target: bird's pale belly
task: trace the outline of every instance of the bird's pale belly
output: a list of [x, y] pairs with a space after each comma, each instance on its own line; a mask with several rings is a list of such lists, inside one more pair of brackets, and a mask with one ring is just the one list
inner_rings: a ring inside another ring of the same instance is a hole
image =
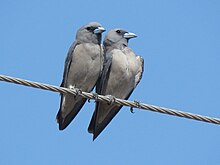
[[106, 90], [106, 95], [114, 95], [116, 97], [120, 98], [125, 99], [127, 96], [131, 91], [132, 88], [133, 90], [134, 78], [131, 74], [127, 73], [126, 75], [121, 74], [120, 76], [116, 76], [119, 74], [110, 74], [110, 75]]
[[[102, 61], [99, 47], [94, 47], [94, 48], [92, 52], [86, 52], [82, 53], [80, 57], [74, 56], [72, 60], [72, 63], [70, 71], [68, 77], [69, 75], [69, 81], [67, 82], [68, 86], [74, 86], [84, 91], [91, 91], [97, 80], [99, 76], [101, 71]], [[86, 49], [83, 50], [86, 51]]]

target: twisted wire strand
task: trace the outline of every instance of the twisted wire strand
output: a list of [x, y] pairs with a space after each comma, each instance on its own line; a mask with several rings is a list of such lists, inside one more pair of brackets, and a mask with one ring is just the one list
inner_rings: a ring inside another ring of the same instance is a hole
[[133, 108], [136, 108], [144, 110], [148, 110], [165, 114], [181, 117], [196, 120], [210, 123], [215, 124], [220, 124], [220, 119], [206, 116], [199, 115], [181, 111], [179, 111], [158, 106], [142, 103], [141, 103], [137, 101], [133, 101], [125, 100], [117, 98], [114, 98], [114, 100], [108, 96], [99, 95], [95, 93], [90, 93], [82, 91], [76, 88], [72, 89], [65, 88], [47, 84], [36, 82], [26, 80], [18, 78], [8, 76], [0, 74], [0, 81], [3, 81], [31, 87], [38, 88], [45, 90], [67, 94], [79, 95], [90, 100], [90, 99], [103, 102], [111, 103], [119, 105], [126, 106]]

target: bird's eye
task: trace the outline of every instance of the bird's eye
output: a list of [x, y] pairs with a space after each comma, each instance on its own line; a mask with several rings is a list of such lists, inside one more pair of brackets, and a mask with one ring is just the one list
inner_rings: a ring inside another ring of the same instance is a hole
[[119, 34], [122, 32], [119, 30], [115, 31]]
[[89, 27], [85, 28], [89, 31], [91, 30], [91, 27]]

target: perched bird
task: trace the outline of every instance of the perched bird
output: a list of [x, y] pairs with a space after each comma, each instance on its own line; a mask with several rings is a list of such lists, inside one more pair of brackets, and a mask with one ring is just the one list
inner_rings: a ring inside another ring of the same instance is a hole
[[[81, 27], [77, 32], [75, 42], [71, 46], [69, 50], [66, 58], [64, 70], [62, 84], [61, 82], [61, 87], [71, 88], [75, 87], [83, 91], [89, 92], [92, 91], [101, 73], [103, 66], [104, 57], [103, 56], [103, 50], [101, 44], [101, 38], [102, 34], [105, 30], [98, 22], [92, 22], [88, 24]], [[86, 99], [79, 96], [75, 96], [68, 94], [61, 94], [60, 108], [56, 118], [59, 125], [59, 130], [65, 129], [75, 117], [85, 103]]]
[[[120, 29], [115, 29], [108, 32], [104, 40], [104, 57], [105, 57], [103, 70], [100, 78], [97, 84], [96, 91], [99, 94], [104, 95], [108, 95], [123, 99], [128, 99], [131, 94], [141, 79], [143, 71], [144, 64], [144, 60], [140, 56], [136, 56], [134, 52], [128, 47], [128, 42], [130, 38], [138, 37], [133, 33], [127, 32], [126, 30]], [[97, 102], [91, 121], [88, 128], [88, 132], [93, 133], [93, 140], [97, 139], [96, 138], [110, 122], [119, 111], [123, 107], [114, 104], [110, 104], [102, 102]]]

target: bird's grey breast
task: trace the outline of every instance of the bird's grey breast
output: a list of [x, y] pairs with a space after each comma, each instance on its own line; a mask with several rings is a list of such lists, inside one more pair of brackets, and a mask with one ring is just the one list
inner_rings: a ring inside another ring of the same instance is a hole
[[131, 49], [126, 47], [122, 50], [115, 49], [112, 54], [113, 54], [113, 58], [112, 63], [113, 67], [113, 71], [118, 72], [121, 74], [122, 78], [128, 79], [129, 80], [133, 78], [136, 73], [138, 69], [138, 63], [136, 57], [136, 56]]
[[126, 98], [126, 97], [134, 87], [135, 81], [136, 64], [135, 64], [136, 59], [134, 54], [127, 54], [127, 53], [123, 51], [118, 49], [114, 49], [113, 51], [112, 49], [112, 62], [111, 71], [109, 76], [108, 87], [106, 91], [106, 94], [113, 95], [120, 98]]
[[69, 70], [68, 79], [69, 79], [68, 84], [71, 85], [75, 86], [82, 89], [82, 90], [89, 91], [95, 84], [101, 71], [102, 66], [103, 58], [101, 47], [100, 45], [89, 43], [84, 43], [76, 46], [73, 52], [72, 61], [72, 63]]

